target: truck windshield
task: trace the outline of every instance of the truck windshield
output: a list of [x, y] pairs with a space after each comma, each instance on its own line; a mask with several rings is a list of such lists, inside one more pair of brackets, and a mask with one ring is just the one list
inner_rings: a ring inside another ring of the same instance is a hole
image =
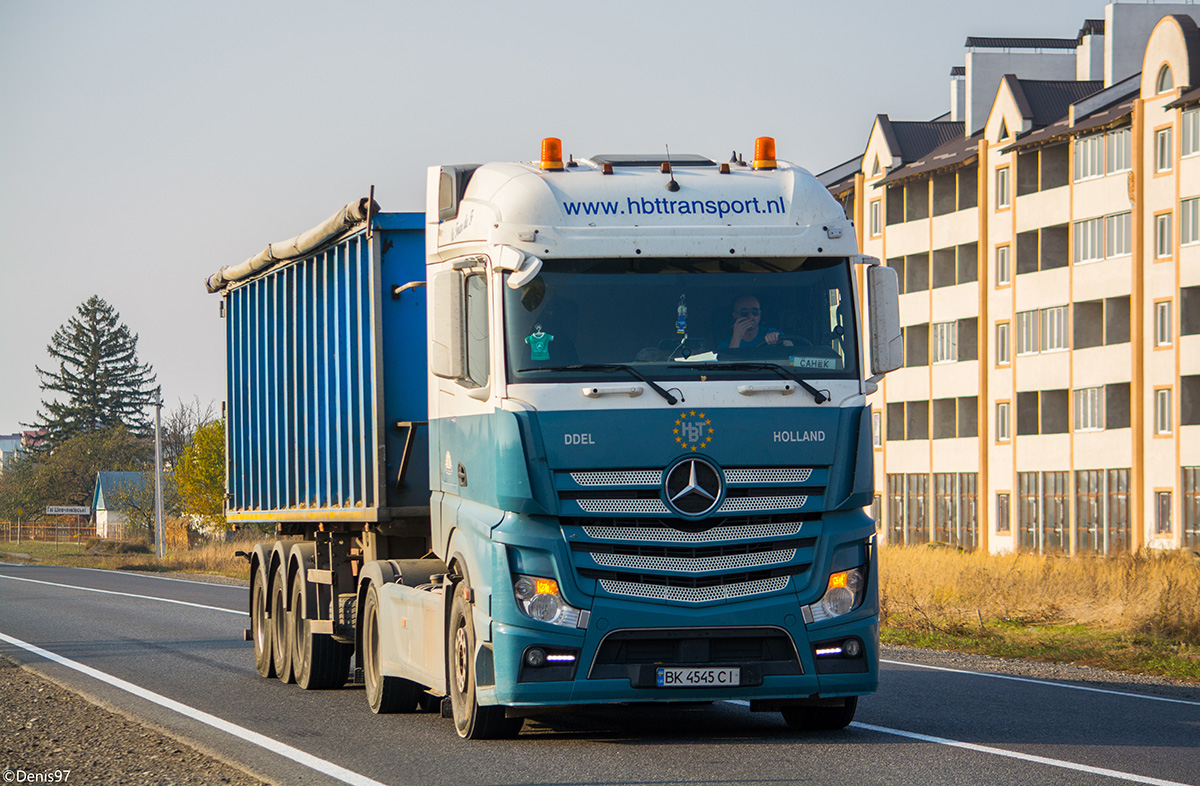
[[711, 378], [778, 378], [774, 363], [804, 379], [858, 378], [856, 312], [847, 257], [720, 259], [691, 258], [548, 260], [537, 278], [516, 291], [504, 286], [507, 367], [510, 382], [547, 382], [612, 378], [612, 374], [596, 367], [617, 364], [633, 367], [648, 378], [664, 380]]

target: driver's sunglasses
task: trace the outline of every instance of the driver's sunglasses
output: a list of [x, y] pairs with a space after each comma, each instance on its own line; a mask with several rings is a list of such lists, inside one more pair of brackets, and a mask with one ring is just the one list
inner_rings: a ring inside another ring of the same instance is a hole
[[743, 318], [751, 316], [761, 316], [761, 309], [757, 307], [751, 308], [743, 308], [738, 311], [739, 315]]

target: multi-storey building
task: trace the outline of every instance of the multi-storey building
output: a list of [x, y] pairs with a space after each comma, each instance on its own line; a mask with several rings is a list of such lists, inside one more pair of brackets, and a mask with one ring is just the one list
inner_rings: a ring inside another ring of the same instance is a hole
[[943, 541], [969, 549], [1112, 554], [1148, 547], [1200, 549], [1200, 34], [1193, 5], [1111, 3], [1103, 20], [1086, 20], [1075, 39], [967, 38], [965, 64], [951, 70], [950, 112], [929, 122], [902, 122], [878, 115], [862, 156], [820, 176], [854, 219], [863, 251], [899, 271], [906, 366], [886, 378], [873, 398], [877, 518], [887, 543]]

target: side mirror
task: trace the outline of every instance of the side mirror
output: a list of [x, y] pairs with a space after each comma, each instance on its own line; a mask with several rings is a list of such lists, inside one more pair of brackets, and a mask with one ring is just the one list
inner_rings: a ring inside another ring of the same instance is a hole
[[430, 370], [436, 377], [458, 379], [464, 377], [465, 351], [463, 329], [463, 297], [462, 276], [457, 270], [439, 273], [432, 277], [429, 302], [432, 310], [431, 321]]
[[871, 369], [874, 380], [903, 366], [903, 343], [900, 325], [898, 296], [899, 292], [897, 272], [894, 268], [878, 265], [867, 267], [868, 303], [870, 341]]

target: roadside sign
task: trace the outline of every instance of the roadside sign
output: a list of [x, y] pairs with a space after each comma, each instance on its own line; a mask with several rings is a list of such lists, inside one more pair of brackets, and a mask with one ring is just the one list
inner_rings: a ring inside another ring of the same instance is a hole
[[46, 515], [90, 515], [92, 509], [87, 506], [47, 506], [46, 511]]

